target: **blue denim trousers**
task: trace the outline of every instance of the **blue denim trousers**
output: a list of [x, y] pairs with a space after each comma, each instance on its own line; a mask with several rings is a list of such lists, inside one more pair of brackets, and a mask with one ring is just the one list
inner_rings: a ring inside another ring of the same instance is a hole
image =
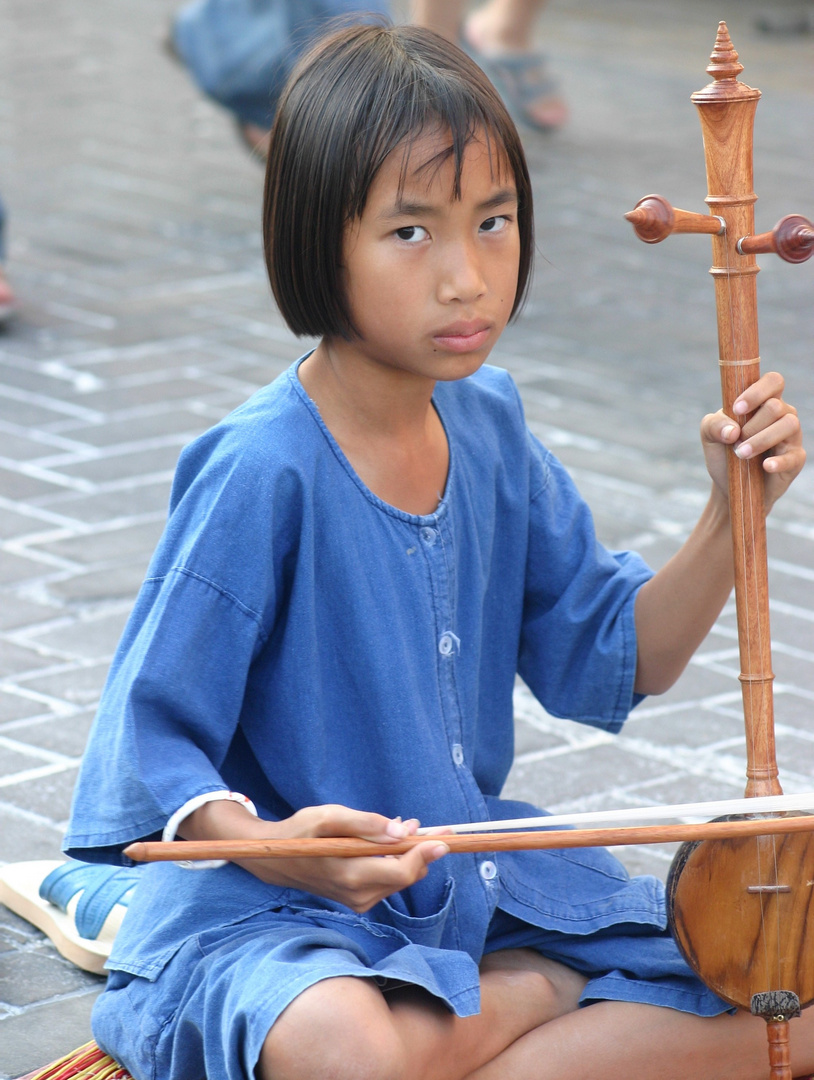
[[182, 7], [174, 19], [173, 44], [202, 91], [236, 114], [240, 122], [250, 122], [265, 128], [270, 127], [279, 95], [297, 59], [331, 19], [350, 15], [354, 12], [389, 14], [388, 0], [194, 0]]

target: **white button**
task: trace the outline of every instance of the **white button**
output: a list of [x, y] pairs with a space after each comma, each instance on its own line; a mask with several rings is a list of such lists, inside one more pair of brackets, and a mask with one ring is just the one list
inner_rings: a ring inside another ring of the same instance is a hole
[[493, 861], [487, 860], [480, 864], [480, 873], [483, 879], [487, 881], [490, 881], [497, 877], [498, 872], [496, 864]]
[[455, 743], [452, 747], [452, 758], [454, 763], [459, 766], [463, 764], [464, 760], [464, 752], [461, 744]]
[[445, 656], [449, 656], [453, 650], [453, 639], [451, 634], [445, 632], [439, 640], [439, 652]]
[[422, 527], [420, 531], [421, 538], [429, 547], [435, 544], [437, 537], [437, 531], [431, 527]]

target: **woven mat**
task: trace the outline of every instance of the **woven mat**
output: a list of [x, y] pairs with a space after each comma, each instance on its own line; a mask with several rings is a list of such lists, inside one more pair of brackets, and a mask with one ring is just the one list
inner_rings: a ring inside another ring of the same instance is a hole
[[95, 1042], [89, 1042], [72, 1053], [49, 1065], [44, 1068], [28, 1074], [18, 1080], [133, 1080], [131, 1074], [101, 1050]]

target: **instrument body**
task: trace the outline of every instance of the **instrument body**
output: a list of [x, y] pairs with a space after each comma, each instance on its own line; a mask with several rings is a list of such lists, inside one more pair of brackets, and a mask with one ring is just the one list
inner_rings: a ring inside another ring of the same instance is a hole
[[801, 1008], [814, 1001], [814, 965], [800, 961], [814, 952], [814, 884], [806, 871], [814, 868], [814, 833], [809, 831], [792, 834], [696, 841], [682, 844], [673, 862], [667, 884], [668, 910], [672, 934], [689, 964], [720, 997], [739, 1008], [751, 1009], [754, 996], [772, 988], [794, 993]]

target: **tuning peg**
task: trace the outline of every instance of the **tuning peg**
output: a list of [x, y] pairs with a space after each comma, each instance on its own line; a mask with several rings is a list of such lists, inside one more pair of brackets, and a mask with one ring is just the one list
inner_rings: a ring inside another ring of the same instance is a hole
[[719, 235], [725, 231], [725, 223], [722, 218], [714, 215], [695, 213], [672, 207], [670, 203], [660, 195], [651, 194], [640, 200], [632, 210], [623, 216], [631, 223], [640, 239], [647, 243], [654, 244], [660, 242], [673, 233], [689, 233]]
[[804, 262], [814, 254], [814, 224], [802, 215], [787, 215], [779, 221], [771, 232], [740, 238], [735, 246], [740, 255], [759, 254], [772, 252], [777, 254], [786, 261], [794, 263]]

